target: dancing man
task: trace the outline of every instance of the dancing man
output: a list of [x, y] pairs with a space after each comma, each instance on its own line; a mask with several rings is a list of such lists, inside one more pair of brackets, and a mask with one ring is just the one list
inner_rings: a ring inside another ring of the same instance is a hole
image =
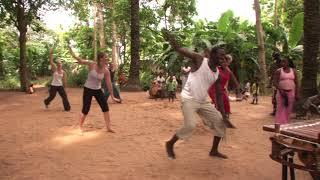
[[226, 127], [234, 127], [228, 119], [224, 112], [223, 102], [221, 96], [221, 92], [220, 83], [216, 83], [217, 103], [221, 113], [208, 101], [208, 89], [213, 83], [219, 81], [219, 72], [216, 67], [218, 61], [225, 58], [225, 51], [221, 48], [213, 48], [210, 53], [210, 59], [204, 58], [202, 55], [192, 52], [185, 48], [180, 47], [172, 34], [166, 30], [163, 30], [164, 37], [177, 52], [186, 57], [190, 58], [192, 62], [191, 71], [185, 86], [181, 92], [182, 111], [184, 118], [184, 126], [178, 130], [169, 141], [166, 142], [166, 148], [167, 154], [170, 159], [175, 159], [174, 144], [180, 139], [185, 139], [189, 137], [196, 126], [196, 119], [193, 114], [197, 113], [202, 117], [204, 124], [208, 126], [215, 131], [212, 148], [209, 155], [222, 158], [226, 158], [228, 157], [217, 150], [221, 139], [225, 134]]

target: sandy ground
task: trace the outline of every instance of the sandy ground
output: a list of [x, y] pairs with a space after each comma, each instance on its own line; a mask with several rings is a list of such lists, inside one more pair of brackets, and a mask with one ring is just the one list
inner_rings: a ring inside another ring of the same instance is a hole
[[[72, 107], [71, 112], [63, 112], [61, 98], [56, 96], [48, 110], [43, 107], [43, 99], [48, 95], [46, 89], [42, 89], [31, 95], [18, 92], [0, 92], [0, 179], [8, 179], [27, 180], [31, 179], [42, 180], [48, 179], [61, 180], [81, 180], [90, 179], [94, 180], [115, 179], [155, 179], [174, 180], [178, 179], [253, 180], [272, 180], [281, 179], [281, 172], [280, 165], [269, 158], [270, 148], [269, 133], [262, 131], [262, 125], [273, 123], [273, 119], [270, 115], [271, 105], [269, 97], [262, 97], [260, 105], [252, 105], [247, 102], [235, 102], [231, 104], [233, 113], [230, 117], [238, 128], [234, 130], [228, 130], [226, 140], [221, 143], [220, 149], [230, 157], [226, 160], [209, 157], [208, 153], [211, 147], [212, 139], [212, 133], [200, 122], [192, 137], [186, 141], [178, 143], [175, 149], [177, 156], [177, 160], [170, 160], [166, 157], [164, 142], [171, 137], [175, 131], [182, 123], [182, 117], [179, 100], [171, 104], [167, 100], [159, 101], [148, 99], [145, 92], [133, 93], [122, 93], [124, 104], [109, 104], [111, 110], [112, 126], [116, 133], [106, 133], [103, 128], [105, 124], [98, 105], [94, 100], [85, 125], [87, 132], [82, 136], [76, 133], [72, 126], [77, 123], [82, 103], [82, 89], [68, 89], [68, 95]], [[311, 179], [308, 173], [296, 171], [297, 180], [306, 180]]]

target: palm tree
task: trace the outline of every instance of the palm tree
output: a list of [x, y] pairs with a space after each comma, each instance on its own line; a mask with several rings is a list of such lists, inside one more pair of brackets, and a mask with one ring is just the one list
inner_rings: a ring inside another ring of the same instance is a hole
[[262, 93], [265, 93], [266, 84], [267, 76], [266, 70], [265, 53], [265, 48], [264, 33], [263, 28], [261, 22], [261, 13], [259, 0], [254, 0], [254, 7], [256, 14], [256, 26], [258, 45], [259, 55], [260, 73], [260, 79], [261, 89]]
[[139, 50], [140, 50], [140, 34], [139, 21], [139, 0], [131, 0], [131, 60], [130, 67], [128, 84], [126, 88], [128, 90], [141, 90], [139, 78], [140, 60]]
[[301, 86], [301, 92], [303, 98], [311, 96], [317, 94], [317, 76], [319, 65], [317, 61], [318, 51], [319, 53], [320, 35], [320, 10], [319, 8], [320, 4], [320, 0], [305, 0], [304, 3], [304, 45], [303, 64], [303, 68]]

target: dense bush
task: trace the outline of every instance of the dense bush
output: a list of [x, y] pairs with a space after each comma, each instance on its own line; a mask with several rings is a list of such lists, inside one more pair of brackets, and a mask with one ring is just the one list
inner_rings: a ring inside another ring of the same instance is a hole
[[149, 71], [145, 71], [147, 72], [141, 72], [140, 75], [140, 81], [141, 87], [142, 87], [144, 91], [146, 91], [150, 89], [151, 82], [153, 78], [153, 76], [151, 72]]
[[78, 69], [78, 70], [71, 73], [68, 73], [68, 81], [67, 79], [68, 86], [75, 87], [83, 87], [87, 78], [88, 73], [88, 69], [86, 67], [82, 67]]
[[9, 90], [15, 89], [19, 89], [20, 87], [20, 83], [18, 78], [14, 76], [10, 77], [8, 77], [2, 80], [0, 80], [0, 89], [11, 89]]

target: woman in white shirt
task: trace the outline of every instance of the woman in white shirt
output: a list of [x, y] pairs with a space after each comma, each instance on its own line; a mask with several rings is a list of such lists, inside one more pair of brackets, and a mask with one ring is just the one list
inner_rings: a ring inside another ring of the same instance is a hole
[[83, 124], [88, 113], [90, 109], [92, 97], [94, 97], [98, 103], [104, 115], [104, 119], [106, 124], [106, 131], [114, 133], [114, 132], [111, 128], [109, 109], [106, 99], [101, 88], [101, 82], [103, 78], [105, 78], [107, 87], [110, 93], [112, 100], [117, 101], [115, 102], [120, 102], [120, 100], [114, 97], [114, 95], [110, 77], [110, 73], [106, 66], [107, 62], [107, 56], [104, 52], [99, 52], [97, 56], [97, 62], [89, 60], [85, 60], [75, 55], [71, 48], [69, 47], [70, 52], [73, 58], [77, 60], [79, 64], [83, 65], [87, 65], [89, 67], [89, 71], [88, 76], [86, 82], [84, 86], [83, 99], [83, 103], [82, 112], [80, 116], [79, 125], [81, 133], [83, 132]]
[[62, 68], [62, 64], [60, 60], [59, 59], [56, 61], [56, 65], [53, 61], [53, 48], [51, 48], [50, 51], [49, 62], [50, 60], [51, 69], [53, 73], [53, 80], [52, 80], [49, 92], [49, 97], [44, 100], [45, 107], [48, 108], [48, 107], [50, 103], [55, 97], [57, 92], [58, 92], [62, 99], [65, 112], [66, 111], [70, 111], [71, 108], [67, 96], [65, 89], [66, 87], [66, 82], [67, 76], [65, 72]]

